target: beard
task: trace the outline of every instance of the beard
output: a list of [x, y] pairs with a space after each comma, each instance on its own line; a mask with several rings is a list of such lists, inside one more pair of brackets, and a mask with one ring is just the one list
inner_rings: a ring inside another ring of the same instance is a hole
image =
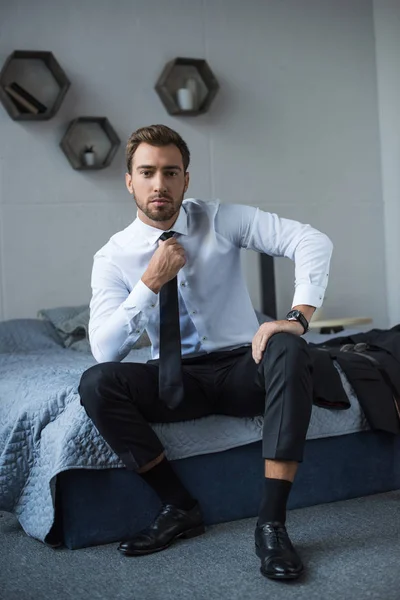
[[134, 192], [133, 197], [138, 209], [143, 212], [146, 217], [156, 222], [162, 222], [171, 220], [180, 210], [184, 197], [184, 193], [182, 193], [181, 198], [175, 201], [170, 195], [164, 195], [169, 202], [161, 206], [157, 206], [150, 201], [144, 202], [136, 198], [135, 193]]

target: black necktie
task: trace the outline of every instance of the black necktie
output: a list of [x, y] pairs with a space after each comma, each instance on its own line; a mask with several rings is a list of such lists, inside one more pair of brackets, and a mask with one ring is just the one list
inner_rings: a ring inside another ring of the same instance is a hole
[[[183, 399], [184, 393], [182, 377], [181, 358], [181, 346], [178, 299], [177, 276], [163, 285], [160, 291], [160, 336], [159, 359], [159, 396], [167, 405], [170, 409], [175, 409]], [[170, 231], [162, 234], [160, 240], [166, 240], [173, 236], [174, 232]]]

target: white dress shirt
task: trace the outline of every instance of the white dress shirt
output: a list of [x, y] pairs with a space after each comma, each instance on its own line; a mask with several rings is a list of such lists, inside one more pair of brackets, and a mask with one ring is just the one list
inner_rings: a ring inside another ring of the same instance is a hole
[[[295, 261], [295, 290], [292, 307], [301, 304], [321, 307], [327, 284], [332, 244], [327, 236], [308, 225], [286, 219], [251, 206], [223, 204], [218, 200], [206, 201], [191, 198], [183, 201], [177, 220], [171, 229], [177, 233], [177, 241], [184, 247], [186, 263], [178, 273], [179, 302], [182, 354], [208, 352], [250, 344], [259, 326], [241, 268], [240, 253], [242, 247], [275, 256], [285, 256]], [[159, 358], [159, 297], [144, 284], [141, 279], [164, 231], [148, 225], [136, 218], [128, 227], [117, 233], [95, 254], [91, 280], [92, 294], [90, 306], [89, 339], [93, 356], [98, 362], [121, 361], [129, 352], [145, 328], [152, 343], [152, 358]]]

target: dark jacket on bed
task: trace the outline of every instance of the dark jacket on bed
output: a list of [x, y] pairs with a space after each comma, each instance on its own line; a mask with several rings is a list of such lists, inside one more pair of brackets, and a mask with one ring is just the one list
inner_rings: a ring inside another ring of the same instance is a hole
[[374, 329], [367, 332], [349, 336], [337, 337], [321, 344], [309, 344], [313, 365], [314, 395], [314, 404], [325, 407], [339, 409], [349, 408], [350, 404], [344, 389], [338, 372], [333, 363], [334, 359], [346, 375], [357, 396], [371, 429], [379, 429], [396, 434], [400, 434], [400, 324], [389, 330]]

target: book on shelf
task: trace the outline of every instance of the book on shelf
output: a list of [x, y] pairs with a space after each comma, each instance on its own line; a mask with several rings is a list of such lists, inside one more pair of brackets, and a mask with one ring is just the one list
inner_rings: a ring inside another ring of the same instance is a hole
[[18, 102], [18, 104], [23, 106], [26, 110], [32, 114], [38, 114], [39, 110], [19, 94], [13, 90], [9, 85], [5, 86], [5, 90], [8, 94], [14, 101], [14, 103]]
[[47, 107], [38, 100], [31, 94], [28, 92], [16, 82], [11, 82], [10, 86], [13, 90], [21, 96], [28, 102], [38, 109], [38, 113], [43, 113], [47, 111]]
[[6, 91], [7, 94], [10, 98], [12, 102], [20, 113], [27, 114], [32, 114], [30, 110], [23, 105], [15, 98]]

